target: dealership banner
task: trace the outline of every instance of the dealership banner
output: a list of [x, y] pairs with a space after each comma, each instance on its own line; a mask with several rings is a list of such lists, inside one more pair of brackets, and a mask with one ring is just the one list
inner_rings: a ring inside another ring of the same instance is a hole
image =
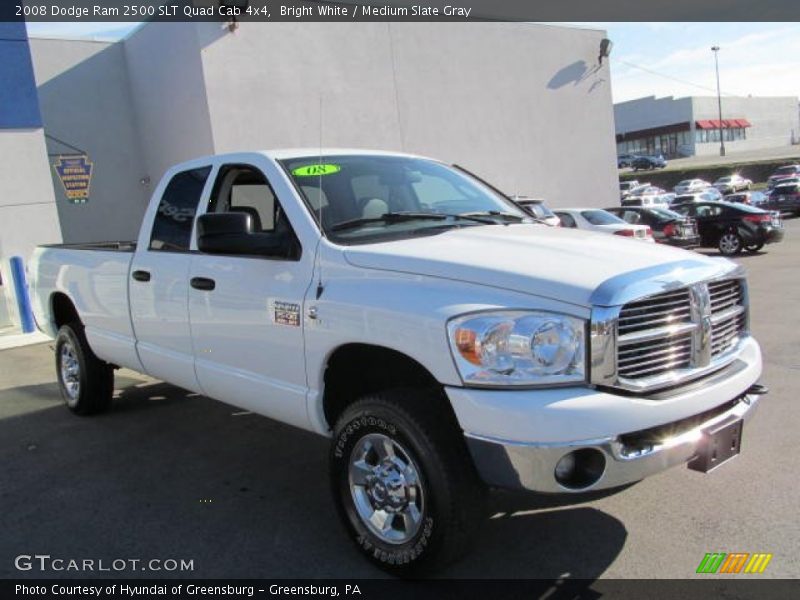
[[489, 20], [554, 22], [695, 21], [795, 21], [800, 19], [800, 2], [792, 0], [672, 0], [665, 2], [634, 0], [415, 0], [318, 1], [242, 0], [3, 0], [0, 4], [0, 21], [122, 22], [156, 21], [373, 21], [447, 21], [456, 22]]
[[628, 599], [655, 598], [679, 598], [683, 600], [705, 600], [712, 598], [752, 599], [797, 598], [800, 591], [800, 580], [644, 580], [638, 579], [586, 580], [564, 578], [556, 580], [406, 580], [396, 579], [268, 580], [264, 579], [198, 580], [167, 579], [163, 580], [98, 579], [86, 580], [73, 579], [7, 580], [0, 582], [0, 595], [3, 599], [30, 598], [61, 600], [83, 598], [113, 599], [132, 598], [152, 600], [215, 599], [224, 598], [229, 600], [290, 598], [294, 597], [343, 598], [350, 600], [406, 600], [411, 597], [417, 600], [462, 600], [495, 598], [529, 600], [544, 598], [555, 600], [564, 598], [595, 600], [601, 598]]

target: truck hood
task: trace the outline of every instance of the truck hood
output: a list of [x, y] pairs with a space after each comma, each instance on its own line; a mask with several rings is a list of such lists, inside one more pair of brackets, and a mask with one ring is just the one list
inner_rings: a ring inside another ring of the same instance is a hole
[[695, 267], [710, 270], [720, 267], [720, 260], [679, 249], [613, 235], [529, 224], [515, 224], [506, 226], [479, 226], [449, 230], [440, 234], [397, 241], [347, 247], [344, 253], [346, 261], [357, 267], [406, 273], [453, 280], [507, 289], [579, 305], [606, 304], [591, 296], [603, 284], [621, 275], [631, 274], [635, 281], [639, 274], [643, 279], [656, 274], [663, 275], [680, 268]]

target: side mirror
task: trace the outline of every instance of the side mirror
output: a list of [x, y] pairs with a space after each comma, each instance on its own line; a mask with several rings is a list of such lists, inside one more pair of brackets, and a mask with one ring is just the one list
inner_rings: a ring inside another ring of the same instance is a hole
[[202, 252], [212, 254], [279, 256], [287, 253], [284, 236], [276, 233], [252, 231], [252, 220], [249, 214], [233, 212], [225, 213], [212, 213], [201, 215], [197, 222], [197, 235], [198, 249]]

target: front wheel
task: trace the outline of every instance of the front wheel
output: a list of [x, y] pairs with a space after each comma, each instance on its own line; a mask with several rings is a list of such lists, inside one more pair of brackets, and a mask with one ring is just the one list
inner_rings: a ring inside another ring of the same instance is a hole
[[75, 322], [61, 327], [56, 338], [55, 357], [57, 377], [62, 397], [70, 410], [79, 415], [89, 415], [103, 412], [110, 406], [113, 394], [113, 384], [114, 378], [113, 367], [96, 356], [88, 345], [82, 325]]
[[408, 575], [430, 572], [455, 560], [468, 549], [472, 536], [485, 517], [485, 489], [474, 468], [461, 432], [438, 391], [402, 389], [368, 395], [348, 407], [336, 424], [331, 451], [331, 483], [336, 506], [350, 536], [363, 554], [383, 569], [398, 575]]
[[718, 244], [718, 248], [721, 254], [725, 256], [734, 256], [739, 254], [743, 248], [743, 243], [739, 235], [733, 232], [727, 232], [721, 236]]

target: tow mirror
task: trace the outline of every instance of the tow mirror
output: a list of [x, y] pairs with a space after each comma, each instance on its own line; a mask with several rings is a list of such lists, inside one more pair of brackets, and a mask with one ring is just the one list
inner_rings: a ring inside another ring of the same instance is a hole
[[249, 214], [236, 212], [212, 213], [201, 215], [197, 222], [197, 238], [198, 248], [201, 252], [215, 254], [276, 256], [286, 254], [287, 249], [283, 235], [272, 232], [252, 232], [252, 220]]

